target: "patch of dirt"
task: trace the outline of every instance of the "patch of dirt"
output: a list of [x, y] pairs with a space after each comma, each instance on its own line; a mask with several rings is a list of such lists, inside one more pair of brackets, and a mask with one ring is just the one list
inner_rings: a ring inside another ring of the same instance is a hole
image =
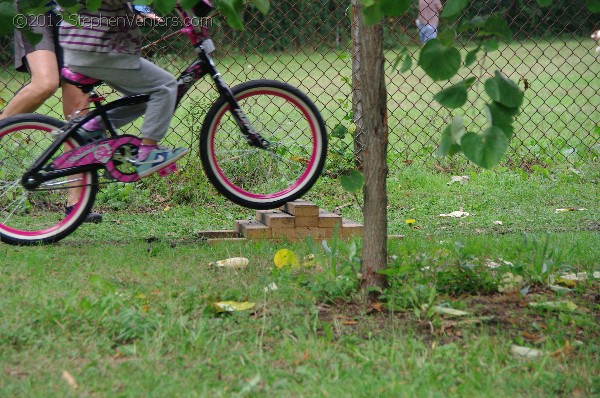
[[[453, 308], [452, 300], [460, 302], [456, 307], [469, 313], [465, 316], [450, 316], [441, 314], [430, 319], [418, 318], [412, 310], [394, 312], [387, 310], [384, 303], [376, 303], [366, 307], [361, 304], [340, 302], [331, 304], [323, 304], [319, 306], [319, 318], [323, 325], [320, 332], [335, 340], [344, 335], [363, 336], [370, 339], [375, 335], [401, 329], [413, 331], [426, 341], [436, 341], [440, 344], [463, 340], [465, 333], [472, 335], [482, 330], [489, 335], [499, 334], [534, 345], [539, 345], [551, 337], [571, 339], [586, 343], [600, 340], [600, 330], [597, 326], [600, 322], [600, 282], [595, 282], [585, 293], [580, 294], [570, 293], [559, 298], [553, 291], [540, 288], [532, 288], [525, 297], [518, 293], [472, 296], [465, 296], [457, 298], [441, 297], [439, 302], [449, 302]], [[571, 300], [578, 306], [577, 311], [569, 312], [550, 311], [530, 308], [529, 302], [561, 301], [559, 300]], [[559, 320], [564, 316], [572, 318], [571, 320]]]

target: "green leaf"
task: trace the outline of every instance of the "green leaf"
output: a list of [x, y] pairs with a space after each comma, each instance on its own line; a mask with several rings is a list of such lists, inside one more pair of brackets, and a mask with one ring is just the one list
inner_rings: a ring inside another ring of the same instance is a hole
[[480, 29], [485, 25], [485, 21], [486, 21], [483, 17], [479, 16], [476, 16], [470, 20], [462, 22], [461, 23], [458, 28], [459, 33], [460, 32], [465, 32], [472, 29]]
[[86, 8], [89, 10], [94, 11], [98, 10], [102, 1], [103, 0], [86, 0]]
[[384, 14], [380, 7], [380, 3], [378, 2], [368, 6], [364, 5], [362, 15], [363, 20], [366, 25], [374, 25], [380, 22], [384, 18]]
[[244, 30], [244, 26], [241, 14], [243, 7], [243, 0], [219, 0], [218, 7], [220, 11], [225, 17], [228, 24], [232, 27], [240, 31]]
[[523, 100], [523, 94], [518, 85], [506, 77], [497, 70], [494, 77], [487, 80], [484, 85], [486, 93], [490, 96], [491, 99], [509, 108], [519, 108]]
[[552, 5], [553, 1], [554, 0], [537, 0], [537, 4], [538, 3], [540, 7], [548, 7]]
[[439, 34], [438, 33], [437, 38], [441, 43], [441, 44], [447, 47], [451, 47], [455, 40], [455, 31], [452, 29], [446, 29]]
[[[197, 4], [199, 0], [179, 0], [179, 5], [184, 9], [190, 9], [195, 5]], [[150, 1], [152, 0], [143, 0], [146, 2]], [[140, 0], [136, 0], [138, 1]]]
[[270, 7], [270, 1], [268, 0], [251, 0], [251, 4], [259, 10], [263, 15], [267, 15]]
[[498, 164], [505, 154], [508, 148], [508, 141], [503, 131], [497, 127], [493, 126], [485, 130], [482, 136], [468, 131], [461, 139], [461, 146], [464, 153], [467, 158], [479, 166], [485, 168], [491, 168]]
[[458, 144], [460, 144], [462, 137], [466, 132], [463, 118], [460, 116], [456, 116], [450, 126], [451, 130], [450, 130], [453, 143]]
[[474, 63], [476, 62], [478, 53], [480, 51], [481, 47], [481, 45], [472, 50], [473, 51], [468, 52], [465, 58], [465, 66], [468, 67]]
[[587, 5], [588, 3], [588, 9], [593, 13], [600, 13], [600, 0], [588, 0]]
[[514, 133], [514, 129], [513, 125], [514, 117], [517, 113], [515, 109], [507, 108], [496, 102], [494, 102], [485, 105], [486, 109], [487, 119], [490, 126], [494, 126], [500, 128], [504, 133], [507, 139], [510, 140]]
[[476, 79], [475, 75], [464, 80], [466, 86], [469, 88], [477, 81], [477, 77]]
[[469, 0], [448, 0], [445, 4], [440, 15], [442, 19], [449, 20], [453, 20], [459, 17], [460, 15], [468, 5]]
[[465, 104], [468, 98], [467, 85], [464, 80], [445, 89], [434, 95], [434, 99], [443, 106], [447, 108], [453, 109], [458, 108]]
[[365, 180], [364, 175], [359, 171], [353, 168], [348, 175], [340, 175], [340, 182], [342, 186], [347, 192], [352, 193], [357, 193], [363, 188]]
[[447, 156], [451, 156], [461, 151], [461, 146], [453, 142], [452, 135], [452, 126], [448, 125], [444, 130], [442, 134], [440, 145], [437, 150], [437, 155], [442, 157]]
[[0, 2], [0, 35], [8, 35], [14, 31], [12, 30], [16, 27], [12, 24], [16, 14], [16, 9], [12, 1]]
[[411, 55], [407, 53], [403, 61], [402, 68], [401, 66], [400, 72], [403, 73], [407, 72], [408, 71], [412, 68], [412, 59]]
[[[51, 9], [47, 6], [48, 2], [43, 0], [18, 0], [18, 9], [22, 11], [25, 14], [36, 14], [32, 11], [39, 11], [41, 15]], [[5, 0], [0, 0], [0, 3], [5, 2], [10, 2]]]
[[21, 31], [22, 34], [29, 43], [34, 46], [42, 40], [43, 36], [42, 34], [33, 32], [29, 27], [27, 27]]
[[331, 136], [336, 138], [343, 139], [346, 135], [348, 133], [348, 129], [343, 125], [342, 124], [338, 124], [331, 132]]
[[508, 42], [512, 42], [512, 32], [510, 28], [502, 16], [498, 15], [492, 15], [486, 20], [485, 24], [482, 29], [487, 33], [495, 35]]
[[76, 0], [61, 0], [60, 3], [61, 7], [64, 8], [71, 8], [76, 6], [79, 5], [78, 1]]
[[393, 17], [402, 15], [406, 13], [412, 4], [412, 0], [380, 0], [380, 8], [383, 13], [387, 16]]
[[153, 4], [157, 11], [162, 14], [165, 15], [171, 12], [175, 6], [176, 4], [176, 0], [154, 0]]
[[392, 69], [396, 69], [400, 63], [408, 52], [408, 49], [405, 47], [404, 46], [394, 61]]
[[493, 38], [489, 38], [491, 39], [484, 40], [482, 44], [482, 46], [483, 50], [487, 53], [491, 52], [496, 51], [499, 49], [499, 44], [497, 40]]
[[426, 43], [421, 51], [418, 63], [425, 72], [435, 81], [443, 80], [447, 80], [456, 75], [461, 65], [461, 56], [459, 50], [453, 47], [447, 47], [442, 45], [438, 39], [431, 39]]

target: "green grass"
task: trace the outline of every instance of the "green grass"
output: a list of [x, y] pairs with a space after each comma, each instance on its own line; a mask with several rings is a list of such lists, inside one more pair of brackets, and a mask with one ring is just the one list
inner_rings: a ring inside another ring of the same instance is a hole
[[[405, 238], [388, 240], [390, 278], [380, 308], [363, 308], [356, 293], [356, 262], [351, 259], [352, 247], [361, 243], [329, 240], [330, 257], [317, 242], [247, 242], [207, 244], [194, 235], [200, 229], [231, 229], [234, 220], [254, 215], [230, 204], [184, 172], [179, 178], [147, 180], [152, 190], [104, 189], [97, 207], [106, 214], [103, 225], [85, 225], [59, 244], [41, 247], [0, 246], [0, 396], [48, 396], [384, 396], [388, 397], [591, 396], [600, 393], [598, 280], [581, 281], [571, 293], [555, 293], [547, 288], [550, 274], [598, 271], [600, 203], [597, 189], [598, 165], [592, 164], [576, 170], [557, 168], [529, 174], [517, 170], [467, 171], [470, 183], [448, 185], [450, 174], [412, 164], [390, 178], [389, 232]], [[338, 206], [344, 216], [362, 222], [359, 209], [334, 180], [324, 178], [307, 197], [330, 210]], [[317, 254], [310, 268], [275, 270], [273, 257], [279, 248], [290, 248], [301, 258]], [[256, 302], [254, 309], [228, 315], [216, 315], [210, 304], [221, 299]], [[574, 312], [549, 312], [527, 307], [528, 302], [571, 300], [580, 307]], [[214, 260], [243, 255], [251, 260], [247, 270], [217, 269], [208, 265]], [[527, 294], [497, 292], [506, 274], [522, 276]], [[468, 311], [468, 317], [454, 318], [429, 312], [424, 304], [432, 303]], [[526, 360], [510, 355], [512, 344], [540, 349], [545, 353], [540, 359]], [[461, 220], [438, 217], [461, 207], [472, 215]], [[65, 370], [78, 382], [77, 391], [62, 377]], [[587, 209], [556, 214], [554, 209], [572, 206]], [[412, 229], [404, 222], [408, 217], [417, 220]], [[488, 269], [489, 260], [502, 265]], [[264, 291], [273, 282], [278, 290]]]

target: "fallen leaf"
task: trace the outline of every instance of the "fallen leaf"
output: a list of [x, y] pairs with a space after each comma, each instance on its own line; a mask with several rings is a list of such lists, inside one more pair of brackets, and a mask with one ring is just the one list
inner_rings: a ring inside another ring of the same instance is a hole
[[588, 276], [587, 272], [581, 272], [579, 273], [575, 273], [563, 274], [555, 277], [554, 282], [559, 285], [566, 286], [572, 288], [576, 286], [580, 282], [587, 280]]
[[295, 253], [288, 249], [281, 249], [274, 255], [274, 262], [277, 268], [281, 269], [287, 266], [295, 266], [295, 267], [299, 266], [299, 259]]
[[78, 389], [78, 385], [75, 379], [74, 378], [68, 371], [64, 370], [62, 374], [63, 379], [74, 389]]
[[530, 302], [528, 305], [533, 308], [538, 308], [553, 311], [563, 311], [572, 312], [578, 309], [578, 306], [570, 300], [565, 300], [563, 301], [558, 301], [536, 302]]
[[498, 286], [498, 291], [501, 292], [506, 293], [520, 290], [523, 283], [523, 277], [507, 272], [502, 278]]
[[567, 208], [559, 208], [555, 210], [555, 213], [565, 212], [578, 211], [584, 211], [588, 209], [584, 208], [579, 208], [573, 207], [569, 207]]
[[459, 218], [466, 217], [470, 215], [470, 213], [466, 212], [464, 212], [461, 208], [461, 210], [450, 212], [452, 213], [442, 214], [438, 215], [441, 217], [446, 217]]
[[543, 351], [537, 349], [526, 347], [519, 346], [515, 345], [511, 345], [511, 353], [515, 356], [516, 356], [528, 359], [536, 359], [541, 357], [544, 353]]
[[440, 314], [448, 315], [453, 316], [464, 316], [469, 315], [469, 313], [464, 311], [446, 307], [438, 306], [434, 306], [433, 309], [436, 312]]
[[214, 266], [222, 268], [242, 268], [246, 267], [249, 263], [249, 259], [242, 257], [232, 257], [234, 258], [229, 258], [227, 259], [209, 263], [209, 266]]
[[569, 288], [561, 286], [553, 285], [554, 284], [549, 284], [548, 287], [553, 291], [559, 293], [565, 293], [572, 292], [573, 290]]
[[540, 335], [532, 333], [530, 333], [526, 331], [521, 331], [521, 335], [526, 339], [532, 341], [536, 341], [540, 339], [541, 337]]
[[450, 185], [454, 183], [459, 183], [463, 184], [468, 183], [469, 179], [469, 177], [467, 176], [451, 176], [451, 181], [446, 184], [449, 185]]
[[565, 341], [565, 346], [558, 349], [550, 354], [550, 355], [554, 357], [558, 357], [567, 355], [573, 351], [574, 349], [569, 340]]
[[267, 292], [278, 290], [278, 286], [274, 283], [273, 282], [268, 285], [264, 287], [264, 291]]
[[217, 312], [229, 312], [242, 311], [254, 308], [255, 303], [251, 302], [245, 302], [225, 301], [220, 302], [216, 302], [212, 304]]

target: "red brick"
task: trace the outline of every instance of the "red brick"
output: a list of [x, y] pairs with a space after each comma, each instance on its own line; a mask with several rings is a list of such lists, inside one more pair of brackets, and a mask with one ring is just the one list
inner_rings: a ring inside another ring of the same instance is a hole
[[295, 224], [294, 221], [294, 217], [280, 210], [260, 210], [256, 212], [256, 220], [269, 227], [274, 228], [293, 228]]
[[286, 203], [283, 207], [283, 210], [288, 213], [295, 216], [306, 217], [318, 217], [319, 210], [318, 206], [310, 202], [301, 200], [297, 200], [295, 201]]
[[344, 219], [339, 233], [341, 237], [345, 238], [357, 236], [363, 236], [363, 225], [350, 220]]
[[263, 224], [253, 220], [237, 220], [235, 223], [235, 230], [239, 233], [246, 238], [251, 239], [268, 239], [272, 237], [272, 233], [271, 229]]
[[292, 227], [293, 228], [273, 228], [272, 231], [272, 237], [275, 238], [285, 238], [289, 240], [295, 240], [296, 238], [296, 229]]
[[337, 223], [341, 228], [342, 222], [342, 217], [334, 213], [322, 210], [321, 209], [319, 213], [318, 226], [321, 228], [334, 228]]
[[294, 219], [294, 224], [296, 228], [301, 227], [318, 227], [319, 225], [319, 220], [318, 216], [295, 216]]

